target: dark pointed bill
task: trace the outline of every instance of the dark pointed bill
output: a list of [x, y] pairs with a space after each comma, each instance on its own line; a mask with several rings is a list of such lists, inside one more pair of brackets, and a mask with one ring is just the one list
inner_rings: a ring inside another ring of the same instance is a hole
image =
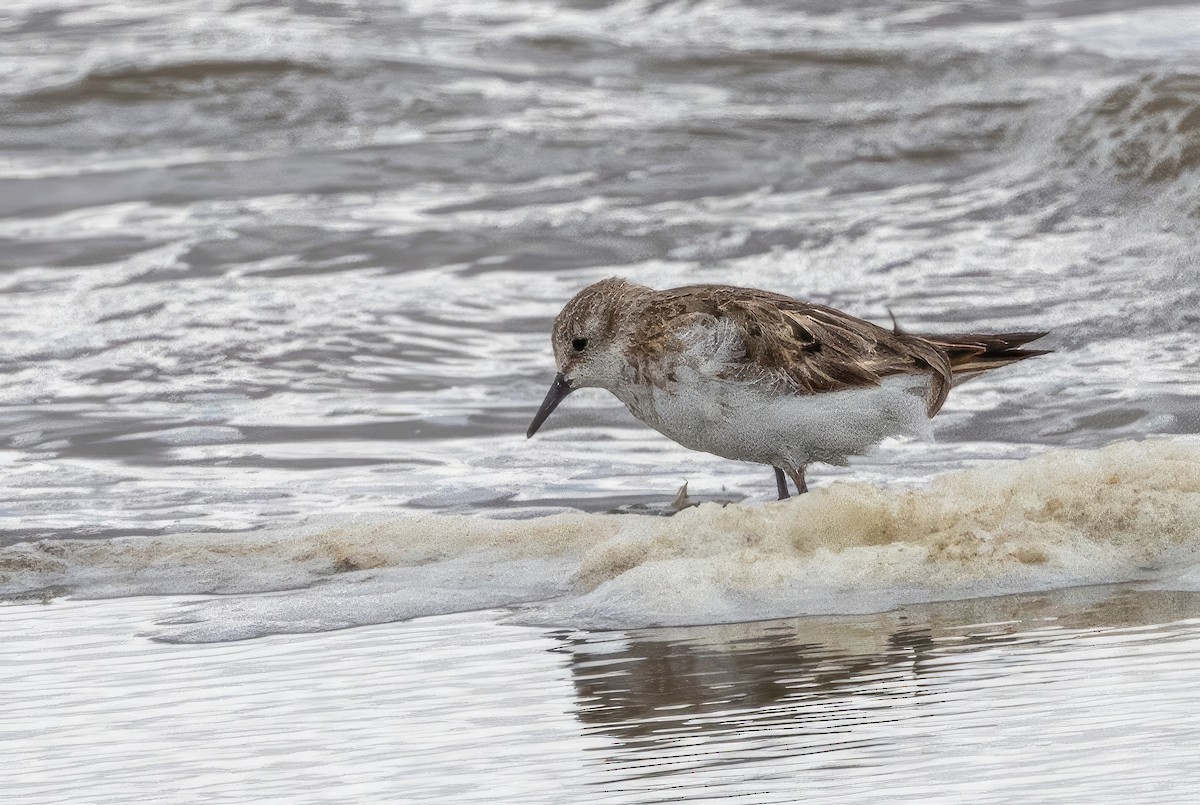
[[527, 431], [527, 438], [532, 437], [548, 417], [563, 399], [574, 390], [567, 378], [560, 372], [556, 376], [541, 406], [537, 412]]

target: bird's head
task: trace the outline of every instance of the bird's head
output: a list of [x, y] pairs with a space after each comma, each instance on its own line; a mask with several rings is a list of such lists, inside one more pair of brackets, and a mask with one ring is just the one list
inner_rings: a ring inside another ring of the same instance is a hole
[[574, 389], [589, 387], [611, 388], [620, 378], [625, 364], [624, 352], [629, 335], [626, 325], [631, 322], [636, 298], [650, 289], [613, 277], [593, 284], [583, 289], [566, 304], [555, 320], [552, 333], [552, 342], [558, 374], [526, 434], [531, 437], [559, 403]]

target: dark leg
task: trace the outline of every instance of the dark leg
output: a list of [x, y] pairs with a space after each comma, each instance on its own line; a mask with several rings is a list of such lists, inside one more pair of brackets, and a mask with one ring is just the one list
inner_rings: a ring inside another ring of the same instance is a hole
[[796, 486], [799, 494], [803, 494], [809, 491], [805, 479], [805, 468], [802, 467], [796, 470], [789, 470], [788, 474]]
[[780, 468], [776, 467], [774, 469], [778, 495], [778, 499], [781, 500], [789, 498], [790, 496], [784, 472]]

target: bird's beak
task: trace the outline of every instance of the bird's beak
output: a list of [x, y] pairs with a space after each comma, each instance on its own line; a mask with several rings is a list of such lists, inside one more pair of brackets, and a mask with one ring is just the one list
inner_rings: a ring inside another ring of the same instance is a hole
[[548, 417], [563, 399], [574, 390], [569, 379], [559, 372], [556, 377], [527, 431], [527, 438], [532, 437]]

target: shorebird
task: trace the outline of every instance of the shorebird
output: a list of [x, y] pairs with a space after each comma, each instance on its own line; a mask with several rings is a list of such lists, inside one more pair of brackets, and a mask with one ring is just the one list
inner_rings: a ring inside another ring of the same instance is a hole
[[551, 335], [558, 374], [526, 433], [531, 438], [566, 395], [579, 388], [596, 387], [610, 390], [638, 419], [683, 446], [727, 458], [773, 466], [779, 500], [789, 496], [786, 474], [801, 494], [807, 491], [805, 469], [813, 462], [841, 465], [891, 436], [923, 435], [954, 384], [977, 374], [1047, 352], [1021, 348], [1046, 334], [1041, 332], [991, 334], [915, 335], [894, 327], [890, 330], [835, 309], [763, 290], [720, 285], [699, 285], [659, 291], [612, 277], [586, 287], [570, 300], [556, 318]]

